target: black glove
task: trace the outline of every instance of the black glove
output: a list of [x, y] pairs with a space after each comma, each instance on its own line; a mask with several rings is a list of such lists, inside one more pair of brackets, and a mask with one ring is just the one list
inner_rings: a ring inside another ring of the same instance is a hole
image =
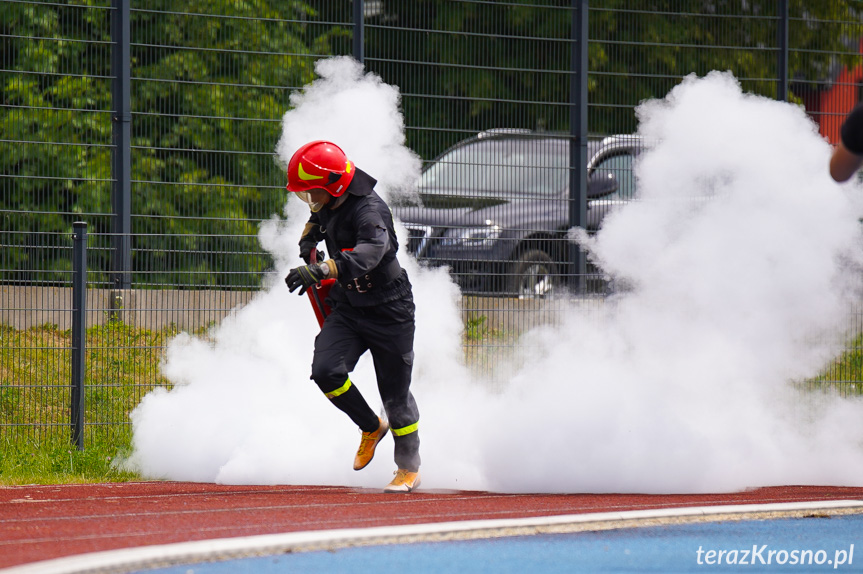
[[[303, 260], [306, 264], [310, 264], [310, 256], [312, 252], [316, 247], [317, 243], [309, 241], [301, 241], [299, 245], [300, 245], [300, 255]], [[317, 258], [316, 261], [319, 263], [323, 261], [324, 255], [323, 251], [317, 250], [316, 254]]]
[[326, 275], [323, 270], [325, 263], [301, 266], [290, 270], [285, 281], [291, 293], [300, 287], [299, 295], [303, 295], [308, 288], [324, 279]]

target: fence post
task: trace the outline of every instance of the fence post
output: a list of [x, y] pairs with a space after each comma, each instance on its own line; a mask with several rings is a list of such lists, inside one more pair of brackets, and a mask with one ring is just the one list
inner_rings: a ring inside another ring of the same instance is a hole
[[83, 222], [74, 222], [73, 227], [73, 278], [72, 301], [72, 358], [71, 381], [71, 417], [72, 441], [79, 451], [84, 449], [83, 434], [84, 428], [85, 396], [84, 392], [86, 335], [86, 290], [87, 268], [86, 258], [87, 240], [87, 224]]
[[353, 0], [353, 57], [360, 63], [364, 62], [364, 0]]
[[112, 52], [112, 137], [113, 149], [112, 166], [113, 188], [112, 192], [113, 226], [112, 280], [115, 289], [129, 289], [131, 281], [131, 149], [130, 46], [130, 4], [128, 0], [112, 0], [111, 26]]
[[[571, 51], [570, 116], [570, 138], [569, 219], [569, 227], [584, 227], [586, 223], [587, 157], [588, 142], [587, 117], [588, 85], [588, 0], [572, 0]], [[586, 283], [586, 265], [584, 255], [577, 244], [570, 242], [570, 259], [572, 263], [573, 289], [578, 292]]]
[[778, 70], [777, 101], [788, 101], [788, 78], [789, 56], [788, 52], [789, 24], [789, 19], [788, 4], [787, 0], [779, 0], [778, 5], [778, 33], [777, 37], [778, 51]]

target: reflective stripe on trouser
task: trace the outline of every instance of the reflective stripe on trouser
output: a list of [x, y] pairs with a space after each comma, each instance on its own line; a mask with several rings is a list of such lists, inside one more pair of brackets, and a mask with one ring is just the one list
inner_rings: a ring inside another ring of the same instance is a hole
[[335, 390], [324, 394], [327, 398], [332, 399], [341, 395], [348, 391], [352, 385], [349, 377], [342, 386]]
[[365, 432], [371, 432], [377, 429], [379, 425], [378, 418], [371, 409], [358, 389], [348, 378], [343, 385], [329, 392], [324, 393], [331, 403], [349, 416], [353, 422]]
[[421, 460], [419, 454], [419, 443], [418, 422], [404, 427], [391, 429], [395, 443], [394, 450], [394, 460], [399, 468], [415, 472], [419, 470]]
[[398, 428], [391, 428], [391, 430], [395, 436], [404, 436], [414, 432], [418, 432], [418, 422], [404, 427]]

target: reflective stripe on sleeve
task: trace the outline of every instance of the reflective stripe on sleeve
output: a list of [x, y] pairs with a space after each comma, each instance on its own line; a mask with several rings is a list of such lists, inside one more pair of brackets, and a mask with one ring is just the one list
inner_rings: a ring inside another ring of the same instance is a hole
[[351, 386], [351, 382], [349, 377], [344, 384], [340, 387], [331, 392], [325, 393], [325, 396], [330, 399], [337, 397], [343, 394], [348, 391]]
[[418, 431], [418, 422], [411, 425], [397, 429], [393, 427], [391, 430], [395, 436], [402, 436]]

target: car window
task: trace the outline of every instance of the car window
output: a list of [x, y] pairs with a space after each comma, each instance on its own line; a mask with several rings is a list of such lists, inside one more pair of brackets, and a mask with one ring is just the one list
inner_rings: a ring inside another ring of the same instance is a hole
[[420, 193], [427, 194], [478, 196], [504, 199], [526, 197], [546, 197], [558, 195], [568, 185], [568, 147], [560, 142], [551, 140], [510, 139], [505, 140], [477, 141], [450, 151], [429, 167], [420, 178]]
[[622, 199], [626, 200], [635, 198], [635, 181], [633, 171], [633, 156], [629, 153], [622, 153], [616, 155], [610, 156], [599, 162], [595, 168], [593, 173], [599, 174], [604, 177], [607, 174], [612, 174], [617, 181], [619, 186], [618, 190], [611, 194], [602, 197], [603, 200], [610, 199]]

